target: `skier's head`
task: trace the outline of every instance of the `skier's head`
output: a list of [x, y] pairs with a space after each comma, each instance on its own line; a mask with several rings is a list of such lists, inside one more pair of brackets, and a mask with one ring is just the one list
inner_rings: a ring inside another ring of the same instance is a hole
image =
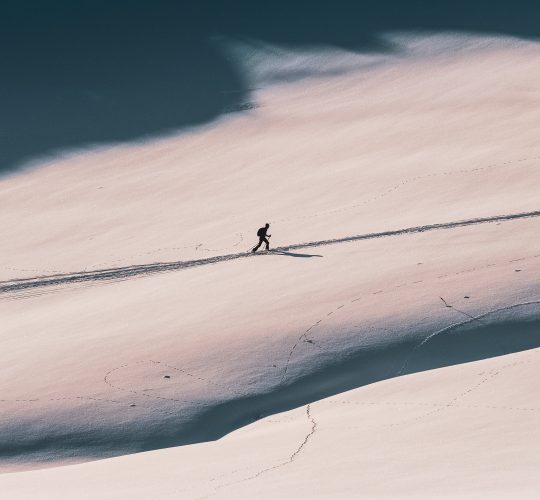
[[268, 224], [267, 222], [265, 225], [266, 228], [269, 228], [270, 226], [269, 222]]

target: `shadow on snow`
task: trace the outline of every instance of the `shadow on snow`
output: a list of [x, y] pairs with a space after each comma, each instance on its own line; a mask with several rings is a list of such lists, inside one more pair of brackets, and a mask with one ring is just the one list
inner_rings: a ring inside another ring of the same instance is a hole
[[234, 2], [183, 1], [174, 3], [168, 0], [116, 2], [102, 0], [42, 2], [5, 0], [0, 8], [0, 58], [2, 65], [0, 88], [0, 174], [12, 171], [28, 161], [60, 150], [77, 148], [90, 144], [135, 140], [207, 122], [228, 111], [249, 109], [250, 83], [238, 65], [217, 45], [209, 41], [218, 35], [240, 40], [253, 39], [288, 46], [332, 46], [360, 52], [386, 52], [395, 50], [379, 34], [389, 31], [461, 31], [511, 35], [524, 38], [537, 38], [540, 34], [538, 2], [522, 0], [509, 1], [493, 0], [438, 2], [387, 0], [368, 2], [318, 2], [277, 0], [265, 3], [241, 0]]

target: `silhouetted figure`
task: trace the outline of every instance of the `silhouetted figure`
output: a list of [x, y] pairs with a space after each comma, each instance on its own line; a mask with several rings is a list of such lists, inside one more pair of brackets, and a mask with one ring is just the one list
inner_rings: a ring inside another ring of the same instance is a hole
[[258, 228], [257, 235], [259, 238], [259, 242], [252, 250], [252, 252], [256, 252], [262, 244], [263, 243], [267, 244], [266, 245], [266, 250], [269, 250], [269, 242], [267, 238], [271, 238], [271, 235], [267, 234], [270, 224], [266, 222], [265, 227]]

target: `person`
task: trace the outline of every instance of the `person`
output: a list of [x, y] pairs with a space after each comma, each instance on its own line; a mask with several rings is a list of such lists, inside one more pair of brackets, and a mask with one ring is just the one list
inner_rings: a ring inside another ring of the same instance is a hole
[[267, 238], [271, 238], [271, 235], [267, 234], [270, 224], [266, 223], [264, 227], [259, 228], [257, 232], [257, 236], [259, 237], [259, 242], [252, 250], [252, 252], [256, 252], [262, 244], [263, 243], [267, 244], [266, 245], [266, 250], [269, 250], [269, 242]]

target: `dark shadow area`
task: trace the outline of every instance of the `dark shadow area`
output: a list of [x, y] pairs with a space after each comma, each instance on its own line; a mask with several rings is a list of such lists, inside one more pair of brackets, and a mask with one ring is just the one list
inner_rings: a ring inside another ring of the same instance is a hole
[[[178, 401], [168, 411], [143, 413], [138, 417], [127, 416], [131, 408], [117, 406], [112, 413], [109, 399], [76, 398], [77, 408], [66, 408], [55, 413], [21, 413], [21, 419], [10, 419], [6, 413], [0, 429], [3, 444], [0, 450], [0, 459], [6, 462], [27, 464], [38, 461], [42, 467], [52, 458], [77, 457], [82, 461], [214, 440], [266, 416], [297, 408], [321, 399], [397, 376], [480, 360], [540, 347], [540, 302], [513, 305], [484, 315], [475, 320], [465, 319], [437, 332], [423, 331], [407, 338], [400, 337], [378, 344], [372, 343], [360, 346], [354, 351], [339, 354], [324, 342], [328, 332], [321, 332], [319, 337], [311, 333], [318, 348], [306, 342], [300, 344], [296, 353], [301, 356], [303, 365], [294, 367], [294, 356], [287, 372], [291, 375], [269, 388], [267, 393], [242, 396], [217, 404], [211, 396], [208, 408], [202, 401], [184, 402]], [[73, 420], [85, 407], [92, 408], [101, 403], [103, 420], [74, 427]], [[260, 377], [269, 376], [268, 370], [283, 370], [283, 364], [269, 368], [268, 361], [261, 368]], [[43, 422], [52, 418], [55, 425], [43, 428]], [[501, 362], [497, 370], [503, 374], [508, 363]], [[249, 390], [248, 386], [239, 385], [233, 391]], [[25, 429], [26, 440], [21, 441], [21, 428]], [[129, 392], [140, 394], [136, 387], [130, 387]], [[312, 350], [308, 359], [302, 349]], [[470, 387], [458, 387], [459, 392], [467, 391]], [[123, 420], [118, 411], [126, 412]], [[145, 404], [151, 404], [151, 394]]]
[[249, 84], [239, 70], [210, 39], [217, 34], [238, 39], [249, 37], [276, 44], [334, 46], [357, 51], [384, 51], [393, 50], [378, 36], [383, 31], [452, 30], [513, 35], [532, 39], [540, 35], [540, 3], [533, 1], [452, 1], [389, 0], [354, 2], [291, 1], [255, 2], [166, 1], [116, 0], [60, 0], [52, 1], [5, 0], [0, 8], [0, 174], [13, 170], [26, 161], [54, 151], [91, 144], [130, 140], [207, 122], [227, 110], [249, 109]]
[[483, 323], [474, 322], [458, 327], [449, 329], [442, 334], [436, 336], [428, 342], [412, 356], [407, 366], [405, 373], [409, 373], [427, 370], [504, 355], [514, 352], [532, 349], [540, 346], [540, 323], [536, 321], [503, 321], [494, 325]]
[[[365, 348], [341, 358], [324, 349], [318, 351], [320, 357], [328, 361], [318, 364], [318, 370], [297, 377], [267, 393], [226, 402], [203, 413], [178, 440], [172, 439], [173, 443], [160, 439], [151, 441], [147, 449], [218, 439], [229, 432], [266, 416], [297, 408], [312, 402], [373, 383], [405, 374], [415, 373], [447, 366], [471, 362], [540, 347], [540, 302], [513, 305], [481, 316], [480, 321], [466, 320], [433, 336], [420, 347], [418, 341], [405, 340], [383, 345]], [[424, 338], [431, 335], [427, 331]]]

